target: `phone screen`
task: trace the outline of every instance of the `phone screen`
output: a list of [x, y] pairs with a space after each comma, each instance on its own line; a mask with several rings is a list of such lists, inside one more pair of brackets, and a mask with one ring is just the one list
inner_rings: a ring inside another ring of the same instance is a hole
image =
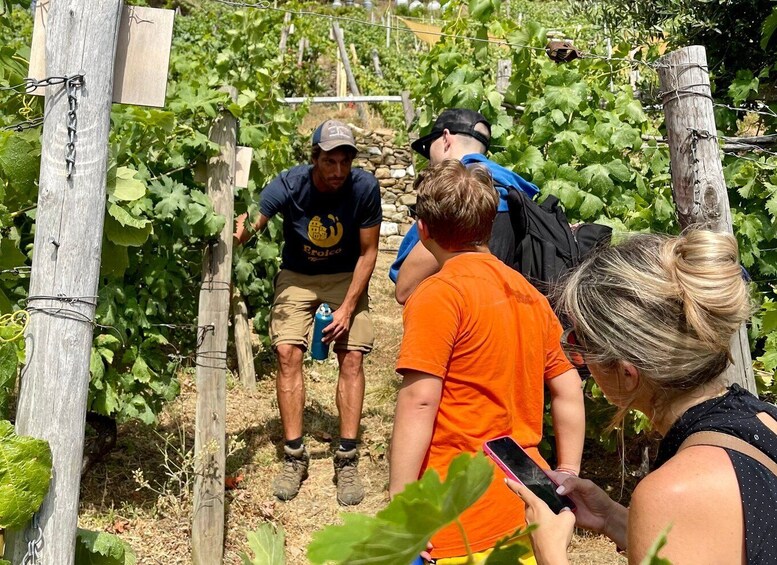
[[486, 442], [485, 451], [508, 475], [512, 475], [546, 503], [557, 514], [564, 508], [575, 509], [574, 503], [567, 497], [556, 493], [557, 486], [545, 473], [511, 437], [502, 437]]

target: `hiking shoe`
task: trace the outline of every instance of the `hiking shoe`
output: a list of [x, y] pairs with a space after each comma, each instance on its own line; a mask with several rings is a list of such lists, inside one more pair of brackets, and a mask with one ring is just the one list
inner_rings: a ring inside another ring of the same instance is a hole
[[335, 453], [334, 458], [334, 465], [335, 475], [334, 480], [337, 487], [337, 499], [340, 505], [357, 505], [364, 499], [364, 489], [357, 470], [359, 456], [356, 449], [344, 451], [338, 449]]
[[282, 471], [275, 479], [273, 484], [274, 494], [278, 499], [285, 501], [291, 500], [298, 494], [301, 484], [308, 476], [308, 469], [310, 457], [304, 446], [297, 449], [292, 449], [287, 446], [283, 446], [285, 454]]

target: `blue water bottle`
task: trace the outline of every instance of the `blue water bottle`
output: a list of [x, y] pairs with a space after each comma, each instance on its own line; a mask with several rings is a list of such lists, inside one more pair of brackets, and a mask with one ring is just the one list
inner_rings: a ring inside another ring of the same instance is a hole
[[322, 303], [315, 313], [313, 335], [311, 347], [311, 357], [316, 360], [324, 360], [328, 357], [329, 349], [329, 344], [323, 342], [323, 331], [333, 320], [332, 311], [328, 304]]

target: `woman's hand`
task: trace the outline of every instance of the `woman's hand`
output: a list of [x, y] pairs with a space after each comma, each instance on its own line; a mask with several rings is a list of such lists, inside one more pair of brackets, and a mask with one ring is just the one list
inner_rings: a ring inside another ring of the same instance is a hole
[[567, 508], [557, 515], [549, 508], [547, 504], [523, 485], [506, 478], [507, 486], [522, 498], [526, 506], [526, 518], [528, 523], [538, 525], [530, 534], [535, 555], [539, 565], [549, 565], [568, 564], [566, 552], [572, 537], [575, 521], [575, 515]]
[[591, 481], [572, 476], [566, 473], [554, 471], [547, 471], [548, 475], [559, 485], [557, 492], [572, 499], [576, 506], [575, 514], [577, 526], [589, 530], [607, 535], [621, 547], [625, 547], [627, 534], [626, 529], [628, 510], [621, 505], [615, 502], [600, 488]]

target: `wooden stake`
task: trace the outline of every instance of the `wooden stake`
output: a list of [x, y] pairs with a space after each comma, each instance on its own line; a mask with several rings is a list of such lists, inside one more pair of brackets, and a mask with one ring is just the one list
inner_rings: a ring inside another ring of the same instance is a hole
[[76, 107], [75, 162], [69, 179], [66, 165], [69, 100], [67, 85], [48, 87], [45, 103], [37, 215], [28, 309], [32, 315], [26, 335], [27, 362], [22, 374], [16, 425], [16, 432], [49, 441], [53, 457], [53, 472], [49, 490], [38, 513], [40, 531], [15, 530], [7, 532], [5, 555], [14, 563], [21, 563], [27, 550], [25, 532], [33, 539], [40, 533], [43, 541], [39, 554], [41, 562], [60, 565], [73, 565], [74, 559], [90, 362], [98, 285], [105, 209], [108, 142], [115, 56], [123, 0], [50, 2], [45, 42], [47, 54], [45, 68], [46, 77], [66, 77], [83, 73], [83, 86], [72, 91]]
[[[658, 70], [670, 153], [673, 197], [675, 201], [680, 227], [685, 228], [692, 225], [715, 231], [733, 233], [731, 214], [719, 153], [705, 48], [701, 46], [690, 46], [668, 54], [659, 60]], [[731, 351], [734, 362], [723, 375], [728, 384], [736, 383], [756, 394], [750, 350], [745, 325], [732, 338]]]
[[497, 63], [496, 90], [501, 93], [505, 93], [509, 85], [510, 79], [512, 72], [512, 59], [499, 59]]
[[[222, 563], [224, 539], [224, 507], [225, 471], [226, 363], [231, 281], [234, 202], [233, 189], [236, 165], [236, 118], [224, 109], [211, 128], [209, 138], [221, 147], [221, 152], [208, 161], [208, 193], [216, 213], [228, 218], [218, 240], [209, 245], [204, 254], [202, 284], [199, 298], [197, 368], [197, 409], [196, 413], [194, 507], [192, 530], [192, 556], [194, 565], [214, 565]], [[233, 100], [237, 99], [236, 89], [229, 88]]]
[[284, 57], [290, 28], [291, 12], [286, 12], [284, 16], [284, 20], [281, 33], [279, 45], [279, 53], [278, 58], [282, 61]]
[[409, 95], [409, 91], [406, 90], [401, 92], [401, 96], [402, 100], [404, 116], [408, 132], [410, 132], [415, 116], [415, 111], [411, 100]]
[[373, 48], [371, 53], [373, 62], [374, 69], [377, 76], [382, 79], [384, 78], [381, 67], [379, 56], [377, 50]]
[[[337, 21], [333, 21], [332, 26], [340, 55], [351, 92], [355, 96], [359, 96], [360, 92], [352, 72], [345, 48], [342, 32]], [[357, 107], [362, 124], [369, 125], [369, 113], [366, 104], [359, 103]]]
[[353, 66], [359, 66], [359, 60], [357, 55], [356, 48], [354, 43], [350, 43], [349, 46], [351, 54], [352, 62]]
[[305, 43], [306, 39], [305, 37], [301, 37], [298, 44], [297, 65], [299, 67], [301, 67], [303, 61], [305, 49]]
[[245, 389], [253, 391], [256, 387], [256, 376], [250, 330], [248, 321], [247, 308], [245, 302], [239, 290], [235, 287], [232, 294], [232, 306], [234, 333], [234, 338], [236, 350], [240, 380]]

